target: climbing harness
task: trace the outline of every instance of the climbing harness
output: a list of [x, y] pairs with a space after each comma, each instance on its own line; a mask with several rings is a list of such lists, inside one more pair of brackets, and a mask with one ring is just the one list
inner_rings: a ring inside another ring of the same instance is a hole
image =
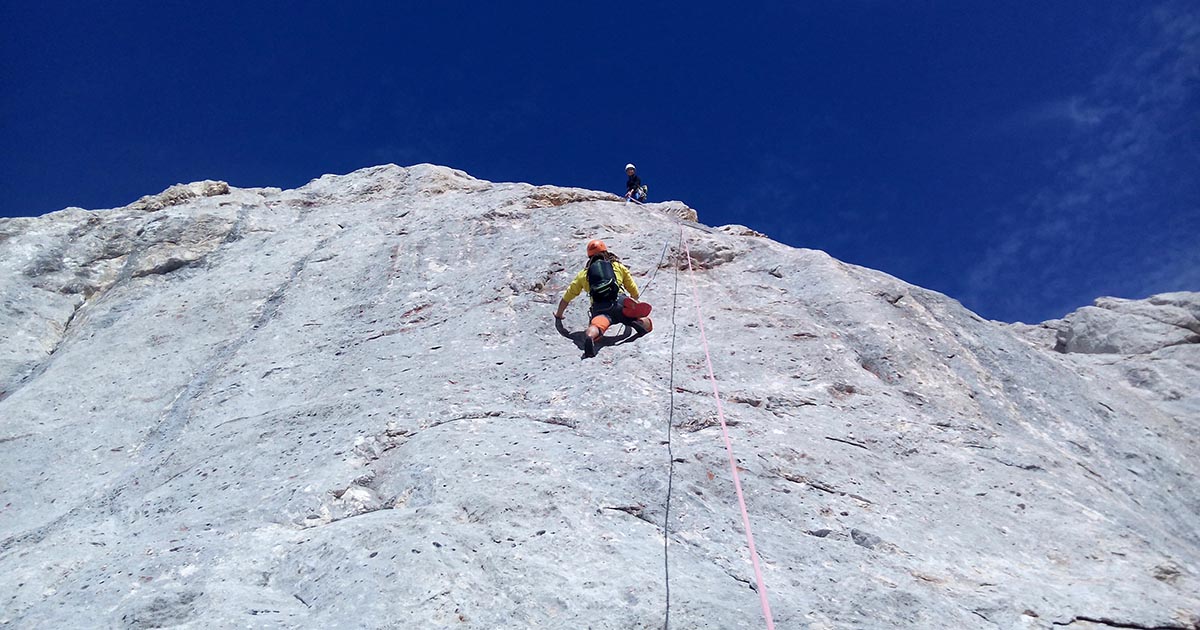
[[[666, 255], [671, 239], [667, 239], [664, 243], [659, 260], [650, 276], [648, 281], [642, 286], [639, 296], [639, 302], [641, 297], [645, 295], [656, 277], [659, 269], [662, 265]], [[627, 335], [629, 330], [629, 326], [623, 324], [622, 333], [621, 337]], [[672, 317], [675, 315], [672, 312]]]

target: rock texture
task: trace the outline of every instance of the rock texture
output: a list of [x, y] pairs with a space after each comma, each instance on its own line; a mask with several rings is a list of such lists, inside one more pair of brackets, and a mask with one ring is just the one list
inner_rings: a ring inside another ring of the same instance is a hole
[[[661, 628], [664, 620], [663, 538], [668, 467], [666, 422], [673, 416], [674, 479], [668, 525], [672, 628], [763, 628], [698, 334], [679, 240], [685, 236], [778, 628], [1196, 628], [1200, 620], [1200, 489], [1194, 293], [1098, 303], [1098, 309], [1032, 328], [988, 322], [941, 295], [812, 250], [792, 249], [741, 226], [710, 230], [682, 203], [631, 205], [603, 192], [486, 182], [445, 167], [380, 167], [318, 179], [296, 190], [240, 189], [212, 182], [181, 186], [116, 210], [63, 212], [0, 224], [0, 624], [13, 627], [216, 628]], [[592, 237], [602, 237], [631, 267], [655, 307], [656, 331], [633, 343], [606, 343], [594, 360], [581, 361], [576, 341], [586, 308], [577, 301], [560, 331], [550, 315]]]
[[1195, 429], [1200, 423], [1200, 323], [1200, 292], [1178, 292], [1157, 295], [1143, 300], [1100, 298], [1091, 306], [1080, 309], [1059, 320], [1051, 320], [1036, 326], [1015, 325], [1013, 329], [1036, 345], [1064, 354], [1068, 362], [1090, 378], [1103, 380], [1111, 387], [1118, 385], [1142, 398], [1152, 406], [1186, 422]]
[[1069, 353], [1116, 354], [1146, 354], [1171, 346], [1200, 343], [1200, 301], [1195, 293], [1173, 293], [1154, 296], [1145, 300], [1127, 300], [1112, 298], [1099, 298], [1094, 306], [1082, 308], [1060, 321], [1046, 324], [1057, 331], [1056, 350]]

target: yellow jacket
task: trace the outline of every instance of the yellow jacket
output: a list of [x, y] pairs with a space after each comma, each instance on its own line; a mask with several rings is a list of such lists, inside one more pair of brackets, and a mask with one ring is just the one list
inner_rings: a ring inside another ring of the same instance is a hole
[[[639, 291], [628, 269], [621, 262], [613, 262], [612, 265], [619, 284], [624, 287], [629, 296], [635, 299], [639, 298]], [[578, 273], [567, 289], [563, 297], [563, 301], [569, 303], [584, 291], [591, 291], [587, 278], [587, 269], [585, 268]]]

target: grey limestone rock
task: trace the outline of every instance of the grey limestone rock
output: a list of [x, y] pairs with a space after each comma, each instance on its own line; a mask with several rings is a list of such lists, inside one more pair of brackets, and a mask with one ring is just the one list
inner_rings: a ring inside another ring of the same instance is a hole
[[1186, 343], [1194, 343], [1198, 336], [1189, 330], [1137, 315], [1127, 315], [1095, 307], [1084, 307], [1064, 320], [1066, 326], [1060, 330], [1057, 339], [1057, 349], [1067, 353], [1109, 354], [1145, 354], [1164, 347]]
[[[945, 296], [811, 250], [791, 248], [738, 227], [714, 231], [681, 202], [637, 205], [598, 191], [484, 181], [446, 167], [386, 165], [319, 179], [293, 190], [188, 185], [126, 207], [0, 221], [0, 626], [17, 628], [661, 628], [664, 620], [664, 539], [669, 553], [672, 628], [764, 628], [699, 334], [704, 324], [777, 628], [1195, 628], [1200, 621], [1200, 485], [1195, 344], [1162, 345], [1158, 325], [1194, 332], [1195, 293], [1096, 307], [1111, 317], [1136, 317], [1149, 354], [1062, 354], [1013, 327], [984, 320]], [[552, 311], [596, 236], [623, 257], [654, 307], [655, 331], [629, 344], [613, 329], [595, 359], [581, 361], [576, 340], [588, 317], [578, 301], [558, 331]], [[1133, 346], [1110, 329], [1102, 335], [1123, 353]]]
[[149, 212], [155, 212], [170, 206], [179, 205], [200, 197], [209, 197], [229, 194], [230, 188], [227, 182], [206, 180], [187, 184], [177, 184], [156, 195], [145, 196], [126, 207], [131, 210]]
[[1110, 388], [1121, 387], [1184, 422], [1193, 424], [1200, 415], [1200, 353], [1200, 292], [1176, 292], [1157, 295], [1138, 300], [1105, 297], [1060, 319], [1048, 321], [1036, 326], [1014, 324], [1009, 329], [1039, 347], [1052, 348], [1063, 354], [1061, 358], [1090, 378], [1101, 379]]

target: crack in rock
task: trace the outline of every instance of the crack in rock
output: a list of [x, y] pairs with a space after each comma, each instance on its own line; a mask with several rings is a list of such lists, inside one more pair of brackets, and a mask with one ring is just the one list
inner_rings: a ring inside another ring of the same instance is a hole
[[1056, 626], [1069, 626], [1082, 622], [1116, 628], [1138, 630], [1200, 630], [1200, 625], [1194, 623], [1186, 625], [1178, 624], [1163, 625], [1159, 624], [1155, 625], [1144, 624], [1131, 621], [1120, 621], [1107, 617], [1096, 617], [1084, 615], [1077, 615], [1066, 621], [1055, 621], [1051, 623]]

